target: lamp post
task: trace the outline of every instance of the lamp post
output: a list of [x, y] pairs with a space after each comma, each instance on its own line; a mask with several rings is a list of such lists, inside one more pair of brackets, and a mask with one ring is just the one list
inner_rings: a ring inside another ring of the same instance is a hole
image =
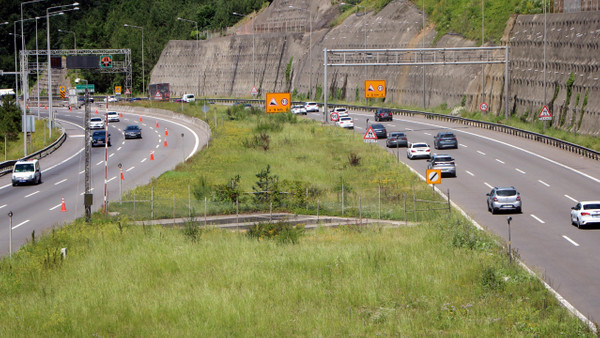
[[[23, 119], [24, 127], [23, 125], [24, 135], [24, 156], [27, 156], [27, 129], [28, 131], [26, 114], [27, 112], [26, 107], [28, 94], [26, 90], [27, 86], [27, 74], [24, 74], [24, 54], [21, 57], [21, 63], [20, 67], [21, 71], [21, 93], [22, 91], [24, 105], [20, 106], [17, 99], [17, 105], [22, 111], [23, 115]], [[16, 22], [21, 22], [21, 27], [23, 30], [23, 21], [29, 21], [34, 19], [31, 18], [15, 21], [15, 33], [13, 33], [15, 40], [14, 42], [15, 46], [15, 82], [17, 86], [17, 96], [18, 98], [18, 89], [17, 68], [17, 64], [16, 37], [18, 34], [16, 34]], [[21, 50], [24, 50], [24, 39], [23, 34], [20, 34], [21, 37], [22, 43]]]
[[[31, 0], [29, 1], [25, 1], [20, 4], [21, 34], [21, 50], [25, 50], [24, 32], [23, 23], [23, 5], [41, 2], [47, 0]], [[23, 94], [24, 104], [27, 104], [28, 96], [28, 90], [27, 92], [28, 87], [27, 82], [28, 78], [27, 74], [22, 74], [22, 88]], [[24, 65], [25, 59], [23, 54], [22, 60], [23, 64], [21, 67], [21, 71], [24, 71]], [[25, 147], [25, 156], [27, 155], [26, 150], [26, 144]], [[24, 116], [26, 111], [24, 108]], [[27, 132], [25, 129], [25, 133]], [[26, 119], [25, 122], [26, 125]]]
[[75, 52], [77, 51], [76, 42], [76, 34], [75, 32], [66, 30], [58, 29], [58, 32], [65, 33], [69, 33], [73, 34], [74, 40], [74, 48]]
[[143, 27], [139, 26], [124, 24], [124, 27], [129, 27], [139, 29], [141, 30], [142, 40], [141, 48], [142, 48], [142, 82], [143, 87], [142, 94], [143, 98], [145, 95], [145, 75], [144, 56], [144, 34]]
[[14, 32], [8, 34], [13, 36], [14, 44], [14, 64], [15, 70], [14, 68], [15, 76], [15, 87], [16, 103], [18, 107], [19, 89], [18, 81], [19, 75], [18, 77], [17, 48], [17, 43], [16, 38], [19, 34], [16, 33], [16, 23], [19, 21], [15, 21], [14, 24]]
[[[253, 45], [252, 46], [252, 69], [253, 85], [253, 89], [255, 86], [255, 40], [254, 21], [254, 17], [251, 24], [252, 36]], [[232, 15], [241, 16], [241, 17], [245, 17], [245, 15], [236, 12], [232, 12]]]
[[[48, 88], [48, 99], [49, 119], [49, 123], [48, 127], [49, 131], [49, 136], [51, 139], [54, 115], [52, 109], [52, 81], [51, 64], [50, 41], [50, 14], [59, 13], [72, 10], [78, 10], [79, 3], [75, 2], [75, 3], [66, 5], [54, 6], [46, 8], [46, 20], [47, 42], [47, 54], [48, 62], [47, 66]], [[58, 11], [50, 11], [58, 8]]]
[[200, 93], [200, 72], [199, 67], [200, 69], [199, 56], [199, 37], [198, 22], [193, 20], [186, 19], [178, 17], [177, 20], [179, 21], [183, 21], [187, 22], [194, 23], [196, 28], [196, 50], [197, 48], [196, 55], [196, 60], [198, 77], [197, 86], [196, 96], [199, 97]]
[[[89, 119], [90, 111], [88, 103], [89, 99], [88, 88], [88, 81], [84, 79], [77, 78], [75, 81], [76, 85], [83, 81], [85, 83], [84, 106], [85, 106], [84, 113], [84, 199], [85, 221], [89, 222], [91, 218], [91, 211], [92, 199], [90, 179], [90, 158], [91, 160], [90, 151], [90, 146], [89, 137], [90, 139]], [[108, 135], [105, 135], [105, 138], [108, 139]]]
[[312, 23], [312, 12], [309, 10], [295, 7], [291, 5], [290, 4], [289, 8], [298, 10], [305, 11], [309, 14], [310, 32], [309, 35], [309, 69], [310, 67], [309, 76], [309, 93], [313, 94], [312, 93], [312, 75], [313, 71], [312, 64]]

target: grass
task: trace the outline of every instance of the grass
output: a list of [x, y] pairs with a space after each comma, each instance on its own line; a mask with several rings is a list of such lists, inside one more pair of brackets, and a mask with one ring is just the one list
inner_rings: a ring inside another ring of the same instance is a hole
[[[132, 225], [129, 216], [107, 217], [94, 213], [92, 224], [85, 224], [80, 220], [52, 231], [44, 237], [33, 239], [10, 259], [0, 260], [0, 336], [80, 336], [84, 335], [141, 336], [298, 336], [379, 335], [426, 336], [593, 336], [589, 329], [559, 305], [538, 280], [507, 260], [505, 251], [492, 236], [475, 229], [456, 213], [432, 212], [426, 220], [413, 227], [345, 226], [335, 229], [318, 228], [290, 241], [277, 240], [277, 235], [257, 231], [255, 236], [200, 226], [192, 218], [183, 229]], [[407, 191], [413, 183], [420, 195], [429, 190], [380, 148], [364, 144], [354, 133], [283, 115], [265, 117], [237, 112], [237, 118], [216, 129], [210, 148], [154, 181], [155, 189], [179, 195], [187, 183], [202, 175], [211, 184], [228, 184], [231, 176], [239, 172], [243, 189], [251, 189], [254, 173], [268, 162], [282, 179], [296, 179], [327, 188], [331, 185], [331, 172], [347, 177], [355, 192], [366, 191], [383, 169], [393, 171], [399, 178], [390, 182]], [[242, 139], [254, 135], [271, 124], [272, 146], [268, 151], [246, 148], [240, 145]], [[344, 154], [350, 152], [364, 156], [360, 168], [344, 167]], [[60, 248], [69, 248], [66, 260], [60, 257]], [[335, 200], [331, 191], [324, 191], [321, 196]], [[283, 152], [292, 160], [284, 161]], [[310, 142], [320, 145], [311, 149]], [[191, 104], [187, 109], [200, 109]], [[266, 225], [264, 230], [278, 227]]]
[[[60, 130], [58, 128], [54, 128], [52, 134], [52, 138], [48, 138], [48, 131], [44, 120], [35, 120], [35, 128], [36, 132], [32, 133], [31, 136], [30, 143], [28, 143], [28, 155], [42, 149], [56, 141], [61, 134]], [[18, 139], [7, 142], [6, 155], [3, 160], [14, 160], [22, 158], [24, 156], [23, 133], [19, 133]], [[4, 153], [5, 147], [3, 140], [0, 146], [0, 152]]]

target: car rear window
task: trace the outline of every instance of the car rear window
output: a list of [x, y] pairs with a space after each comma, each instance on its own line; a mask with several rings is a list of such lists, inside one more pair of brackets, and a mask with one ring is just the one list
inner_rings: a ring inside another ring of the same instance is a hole
[[455, 135], [451, 133], [444, 133], [446, 134], [441, 134], [440, 137], [443, 138], [455, 138]]
[[403, 137], [405, 136], [404, 133], [390, 133], [390, 137]]
[[436, 161], [440, 162], [453, 161], [453, 158], [450, 156], [436, 156], [435, 158], [435, 162]]
[[600, 204], [587, 204], [583, 206], [584, 211], [585, 210], [600, 209]]
[[508, 190], [497, 190], [497, 195], [500, 196], [513, 196], [517, 194], [516, 190], [510, 189], [506, 189]]
[[417, 144], [413, 144], [413, 148], [426, 147], [428, 147], [428, 145], [423, 143], [419, 143]]
[[341, 121], [350, 121], [353, 119], [349, 117], [343, 117], [342, 116]]

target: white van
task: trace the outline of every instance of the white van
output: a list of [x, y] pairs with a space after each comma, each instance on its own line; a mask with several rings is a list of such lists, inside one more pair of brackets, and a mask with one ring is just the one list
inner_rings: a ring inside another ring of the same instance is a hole
[[195, 102], [195, 95], [193, 94], [184, 94], [182, 97], [182, 101], [187, 103], [194, 102]]
[[17, 161], [13, 167], [12, 178], [12, 185], [32, 183], [33, 184], [40, 184], [42, 181], [42, 177], [39, 162], [39, 160], [35, 159], [25, 160]]

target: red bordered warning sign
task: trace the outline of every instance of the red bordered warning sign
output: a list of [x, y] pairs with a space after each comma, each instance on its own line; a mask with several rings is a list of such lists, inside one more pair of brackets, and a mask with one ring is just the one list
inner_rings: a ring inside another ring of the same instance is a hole
[[332, 112], [330, 115], [330, 117], [331, 121], [336, 122], [339, 120], [339, 114], [336, 112]]
[[377, 137], [372, 127], [369, 127], [363, 137], [364, 141], [364, 142], [368, 143], [371, 142], [375, 142], [377, 141]]
[[480, 106], [480, 110], [484, 112], [488, 110], [488, 106], [487, 103], [483, 102], [485, 103], [481, 103]]
[[547, 106], [544, 106], [540, 112], [538, 116], [539, 120], [552, 120], [552, 115], [549, 110]]

